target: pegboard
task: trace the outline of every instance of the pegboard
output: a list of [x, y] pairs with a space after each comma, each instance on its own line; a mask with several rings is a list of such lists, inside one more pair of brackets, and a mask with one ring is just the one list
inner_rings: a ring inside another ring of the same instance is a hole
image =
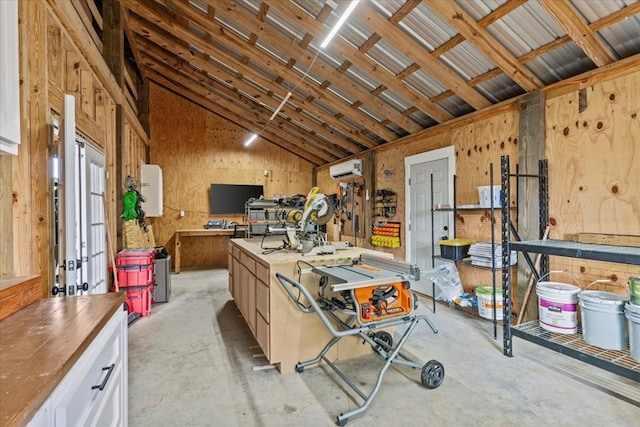
[[365, 236], [365, 228], [366, 221], [364, 217], [365, 191], [364, 180], [345, 182], [339, 182], [336, 197], [335, 220], [338, 225], [340, 236], [356, 237], [361, 238]]

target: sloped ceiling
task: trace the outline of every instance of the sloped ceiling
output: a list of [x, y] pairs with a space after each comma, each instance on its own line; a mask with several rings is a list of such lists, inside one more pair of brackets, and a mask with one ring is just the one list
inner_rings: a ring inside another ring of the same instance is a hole
[[[326, 49], [319, 46], [348, 5], [348, 1], [318, 0], [144, 0], [121, 0], [126, 12], [126, 33], [142, 76], [186, 97], [221, 116], [262, 137], [257, 143], [273, 143], [320, 166], [398, 139], [545, 86], [640, 53], [640, 2], [633, 0], [390, 0], [362, 1]], [[270, 119], [289, 91], [291, 95], [274, 118]]]

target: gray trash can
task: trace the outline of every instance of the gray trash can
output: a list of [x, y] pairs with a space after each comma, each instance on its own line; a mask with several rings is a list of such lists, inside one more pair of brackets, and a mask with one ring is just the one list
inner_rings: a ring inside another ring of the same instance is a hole
[[156, 280], [154, 292], [155, 292], [155, 302], [169, 302], [171, 291], [171, 275], [170, 277], [171, 256], [170, 255], [165, 258], [155, 259], [155, 280]]

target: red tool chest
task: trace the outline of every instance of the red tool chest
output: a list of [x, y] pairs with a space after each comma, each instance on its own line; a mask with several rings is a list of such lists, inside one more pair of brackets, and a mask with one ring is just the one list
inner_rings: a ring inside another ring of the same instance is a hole
[[142, 317], [151, 315], [151, 308], [154, 302], [155, 268], [154, 270], [155, 249], [126, 249], [119, 252], [116, 257], [116, 264], [118, 284], [121, 290], [126, 292], [127, 298], [125, 302], [127, 305], [129, 314], [134, 313], [138, 313]]
[[143, 286], [141, 287], [127, 287], [123, 289], [127, 295], [125, 302], [127, 306], [129, 314], [134, 313], [138, 313], [142, 317], [149, 316], [151, 313], [151, 307], [153, 303], [153, 286]]
[[155, 281], [154, 263], [155, 253], [155, 249], [128, 249], [118, 252], [116, 259], [117, 276], [119, 287], [128, 287], [137, 286], [154, 285]]

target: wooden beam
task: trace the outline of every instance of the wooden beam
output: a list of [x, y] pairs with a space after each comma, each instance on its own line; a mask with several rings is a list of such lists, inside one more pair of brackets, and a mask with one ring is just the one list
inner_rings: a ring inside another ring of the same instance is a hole
[[111, 97], [118, 103], [123, 103], [123, 94], [121, 89], [111, 72], [101, 53], [91, 41], [90, 37], [72, 4], [66, 0], [47, 0], [47, 1], [57, 18], [68, 33], [71, 39], [78, 49], [79, 53], [83, 56]]
[[602, 234], [604, 233], [577, 233], [573, 234], [565, 235], [563, 239], [567, 240], [584, 243], [603, 244], [619, 246], [623, 246], [640, 247], [640, 236], [636, 235]]
[[[589, 25], [590, 31], [597, 31], [636, 14], [640, 13], [640, 2], [637, 2], [598, 20]], [[518, 62], [524, 64], [550, 51], [567, 43], [571, 42], [571, 38], [566, 35], [543, 45], [517, 58]], [[472, 79], [467, 83], [474, 86], [495, 77], [501, 73], [499, 69], [495, 68]], [[434, 50], [433, 54], [440, 55], [446, 51], [445, 46], [449, 44], [452, 40], [459, 38], [459, 42], [464, 41], [464, 37], [458, 34], [444, 44]], [[526, 0], [512, 0], [477, 22], [484, 26], [485, 20], [500, 9], [509, 5], [520, 3]], [[433, 103], [441, 100], [453, 95], [453, 92], [449, 91], [432, 98]]]
[[523, 65], [519, 63], [515, 57], [503, 46], [499, 43], [469, 15], [460, 7], [454, 2], [439, 0], [422, 0], [444, 20], [461, 34], [481, 52], [489, 59], [493, 61], [496, 65], [504, 71], [506, 75], [527, 91], [532, 91], [544, 86], [542, 82]]
[[[236, 72], [241, 74], [241, 77], [259, 84], [266, 88], [272, 87], [275, 82], [256, 72], [255, 68], [242, 62], [232, 63], [237, 60], [221, 48], [212, 52], [212, 46], [200, 39], [180, 30], [173, 30], [167, 26], [161, 30], [143, 18], [133, 14], [129, 18], [129, 27], [142, 36], [150, 40], [154, 40], [156, 44], [162, 45], [161, 41], [156, 41], [160, 38], [172, 40], [173, 46], [171, 50], [183, 58], [189, 58], [193, 56], [185, 42], [172, 35], [176, 33], [182, 37], [186, 37], [190, 44], [202, 51], [208, 50], [214, 54], [217, 61], [231, 63]], [[331, 114], [302, 97], [295, 94], [291, 98], [299, 106], [332, 126], [367, 147], [374, 147], [376, 143], [365, 136], [363, 132], [347, 124], [343, 121], [339, 121]], [[391, 136], [396, 137], [391, 131], [387, 131]], [[290, 88], [284, 87], [282, 94]], [[227, 76], [221, 79], [226, 80]]]
[[592, 70], [562, 81], [552, 84], [541, 90], [547, 93], [547, 99], [553, 98], [559, 96], [581, 89], [590, 87], [599, 82], [613, 78], [617, 78], [630, 73], [637, 72], [640, 68], [640, 53], [636, 55], [623, 59], [599, 68]]
[[578, 15], [574, 7], [565, 0], [539, 0], [538, 2], [553, 18], [565, 31], [571, 38], [599, 68], [616, 60], [615, 56], [610, 50]]
[[[459, 96], [475, 109], [482, 109], [492, 104], [456, 73], [431, 54], [411, 37], [391, 23], [365, 2], [358, 5], [359, 11], [357, 18], [384, 38], [386, 42], [395, 46], [397, 50], [420, 66], [424, 71], [432, 76]], [[436, 117], [436, 121], [442, 122], [452, 118], [450, 115], [446, 120]]]
[[[529, 0], [509, 0], [479, 20], [478, 23], [483, 29], [505, 16], [512, 11], [516, 9], [528, 1]], [[435, 57], [439, 57], [464, 41], [465, 39], [461, 34], [457, 34], [446, 42], [434, 49], [432, 53]]]
[[94, 0], [83, 0], [87, 5], [93, 17], [97, 24], [100, 29], [103, 29], [103, 22], [102, 11], [100, 11], [96, 5]]
[[[279, 135], [279, 141], [273, 141], [286, 148], [300, 157], [304, 158], [308, 155], [312, 155], [317, 158], [322, 159], [320, 164], [335, 160], [337, 157], [316, 148], [312, 146], [301, 138], [295, 143], [292, 141], [291, 134], [285, 133], [276, 126], [272, 126], [268, 129], [254, 120], [247, 119], [256, 115], [248, 112], [243, 108], [224, 100], [202, 86], [190, 84], [189, 79], [146, 56], [143, 63], [155, 72], [147, 74], [156, 81], [159, 81], [158, 75], [162, 75], [183, 88], [175, 93], [184, 93], [185, 89], [189, 92], [208, 100], [209, 104], [213, 103], [216, 107], [211, 111], [224, 117], [241, 126], [251, 130], [263, 136], [266, 135], [265, 131], [275, 135]], [[301, 154], [300, 150], [306, 152]]]
[[104, 40], [104, 58], [112, 73], [120, 89], [124, 92], [125, 82], [124, 45], [124, 31], [121, 5], [119, 0], [103, 0], [102, 6], [104, 18], [103, 38]]
[[52, 187], [50, 176], [49, 141], [50, 123], [47, 85], [48, 60], [47, 43], [47, 20], [46, 5], [42, 0], [19, 3], [19, 21], [20, 45], [26, 47], [20, 51], [20, 72], [24, 82], [21, 93], [24, 123], [26, 127], [21, 127], [22, 141], [19, 155], [13, 164], [13, 178], [15, 195], [12, 195], [14, 248], [12, 252], [14, 263], [14, 275], [40, 274], [42, 278], [42, 294], [48, 297], [54, 276], [52, 235], [54, 226], [51, 213], [53, 209]]
[[214, 102], [208, 99], [206, 96], [191, 92], [184, 87], [168, 78], [164, 75], [150, 68], [146, 68], [144, 72], [147, 78], [155, 82], [180, 96], [188, 95], [187, 99], [199, 105], [215, 114], [252, 132], [259, 132], [261, 137], [274, 144], [277, 145], [291, 153], [308, 161], [315, 165], [327, 164], [326, 160], [312, 154], [291, 143], [285, 138], [279, 136], [270, 130], [266, 129], [261, 131], [262, 128], [257, 125], [245, 116], [238, 115], [230, 111], [221, 108]]
[[100, 51], [104, 50], [102, 41], [98, 35], [93, 27], [92, 17], [91, 12], [88, 6], [84, 0], [70, 0], [72, 3], [83, 24], [85, 29], [93, 42]]
[[408, 0], [389, 18], [389, 22], [395, 26], [399, 23], [417, 7], [421, 2], [421, 0]]
[[[195, 55], [189, 50], [189, 46], [179, 39], [161, 30], [149, 31], [152, 25], [133, 15], [129, 21], [130, 28], [142, 37], [136, 38], [136, 44], [143, 38], [161, 46], [189, 62]], [[300, 108], [308, 111], [311, 115], [324, 121], [330, 128], [334, 128], [365, 147], [372, 147], [378, 145], [355, 128], [349, 126], [342, 121], [336, 120], [334, 116], [322, 109], [315, 106], [310, 102], [294, 93], [290, 99]], [[221, 81], [228, 81], [230, 77], [235, 80], [242, 80], [245, 74], [252, 72], [251, 67], [239, 62], [234, 65], [238, 73], [230, 72], [228, 68], [215, 66], [215, 62], [211, 62], [211, 67], [206, 70]], [[253, 85], [257, 84], [267, 89], [274, 82], [257, 74], [252, 77]], [[216, 54], [216, 59], [232, 59], [226, 52], [221, 51]], [[274, 101], [274, 110], [279, 102]], [[274, 93], [268, 94], [270, 97]]]
[[4, 254], [0, 258], [0, 279], [6, 279], [14, 276], [13, 256], [8, 254], [13, 254], [14, 250], [13, 227], [13, 214], [12, 210], [14, 202], [13, 198], [12, 181], [12, 156], [6, 155], [0, 155], [0, 229], [4, 230], [0, 235], [0, 253]]
[[[536, 91], [522, 96], [519, 108], [518, 170], [520, 174], [538, 175], [539, 171], [539, 161], [545, 158], [545, 109], [546, 97], [544, 92]], [[540, 216], [539, 181], [535, 179], [521, 179], [516, 182], [518, 194], [518, 214], [517, 229], [521, 240], [534, 240], [542, 238], [543, 231], [549, 224], [540, 224]], [[524, 295], [528, 286], [529, 277], [531, 273], [522, 254], [518, 254], [517, 290], [519, 295]], [[535, 308], [536, 301], [529, 300], [526, 321], [531, 320], [532, 313], [536, 313]], [[518, 305], [522, 305], [519, 300]]]
[[[334, 153], [340, 157], [359, 152], [363, 149], [360, 145], [354, 143], [337, 134], [329, 128], [321, 125], [285, 104], [281, 110], [296, 126], [304, 126], [323, 138], [336, 144], [338, 148], [342, 148], [339, 153]], [[251, 85], [233, 75], [223, 81], [232, 85], [234, 89], [229, 88], [225, 85], [221, 83], [217, 85], [220, 91], [225, 92], [227, 96], [235, 98], [240, 96], [239, 90], [252, 98], [253, 102], [264, 105], [264, 101], [260, 99], [264, 93], [254, 85]], [[143, 49], [144, 53], [149, 54], [164, 63], [178, 70], [186, 65], [187, 61], [180, 58], [174, 53], [160, 47], [154, 43], [141, 37], [137, 44]], [[208, 73], [211, 71], [210, 75], [214, 75], [212, 71], [216, 68], [212, 62], [193, 54], [189, 62]], [[282, 121], [282, 116], [276, 116], [275, 121]], [[272, 111], [268, 111], [267, 117], [271, 117]], [[213, 81], [216, 79], [206, 76]], [[169, 47], [169, 43], [164, 45]]]
[[[396, 76], [365, 54], [366, 51], [359, 50], [340, 38], [332, 40], [331, 49], [346, 58], [351, 62], [364, 70], [385, 86], [395, 91], [413, 105], [438, 122], [442, 122], [454, 118], [451, 114], [427, 99], [424, 95], [402, 81], [405, 76]], [[323, 25], [305, 12], [297, 8], [292, 8], [284, 4], [276, 2], [271, 7], [293, 22], [300, 22], [306, 33], [314, 38], [320, 38], [326, 31]]]
[[[155, 69], [159, 71], [166, 67], [174, 68], [175, 72], [193, 80], [192, 84], [189, 80], [181, 80], [180, 83], [188, 88], [192, 91], [197, 93], [201, 86], [204, 86], [209, 92], [208, 98], [220, 103], [220, 105], [228, 110], [234, 110], [230, 105], [237, 106], [233, 102], [234, 98], [240, 97], [237, 91], [232, 90], [197, 71], [193, 68], [185, 64], [175, 58], [168, 58], [161, 52], [159, 58], [149, 56], [149, 51], [142, 54], [144, 65]], [[336, 152], [336, 148], [325, 140], [321, 139], [305, 130], [299, 129], [291, 129], [295, 126], [286, 121], [279, 121], [275, 118], [270, 125], [277, 126], [293, 135], [297, 135], [311, 145], [319, 149], [328, 153], [337, 158], [346, 156], [348, 153], [342, 150]], [[245, 109], [250, 110], [248, 114], [264, 117], [263, 122], [267, 124], [267, 118], [271, 116], [271, 111], [266, 109], [260, 103], [245, 97], [239, 101]], [[159, 66], [163, 63], [163, 67]]]
[[[391, 120], [400, 127], [411, 132], [419, 131], [423, 128], [380, 99], [357, 88], [354, 81], [335, 72], [335, 67], [324, 61], [319, 57], [314, 60], [314, 55], [292, 43], [290, 39], [271, 29], [235, 2], [227, 1], [223, 3], [225, 7], [220, 7], [220, 1], [214, 0], [205, 0], [211, 7], [218, 6], [217, 15], [229, 17], [244, 28], [251, 28], [256, 36], [281, 50], [294, 58], [298, 66], [303, 69], [308, 69], [313, 64], [313, 72], [344, 93], [370, 107], [375, 111]], [[216, 24], [190, 6], [186, 6], [183, 0], [177, 0], [174, 4], [188, 19], [215, 34], [223, 33], [227, 41], [246, 53], [250, 52], [252, 61], [264, 59], [266, 63], [273, 62], [273, 57], [265, 54], [258, 48], [229, 33], [226, 29]], [[338, 111], [344, 110], [344, 100], [331, 94], [325, 87], [320, 95], [328, 105]], [[294, 83], [299, 81], [303, 75], [294, 73], [289, 79]], [[377, 123], [366, 115], [368, 122]], [[292, 70], [284, 67], [287, 72], [291, 74]]]
[[[134, 0], [125, 0], [126, 5], [149, 22], [153, 22], [160, 28], [169, 33], [174, 34], [201, 50], [208, 53], [213, 57], [220, 57], [226, 49], [221, 49], [197, 36], [192, 31], [176, 22], [164, 11], [157, 6], [146, 3], [135, 2]], [[259, 50], [254, 49], [243, 39], [232, 34], [224, 28], [217, 26], [217, 29], [207, 28], [208, 31], [215, 35], [218, 45], [225, 40], [231, 44], [230, 50], [242, 51], [248, 47], [250, 47], [256, 65], [270, 69], [274, 72], [288, 78], [290, 82], [298, 82], [301, 76], [277, 61], [274, 61], [273, 57]], [[394, 132], [370, 118], [360, 111], [349, 109], [337, 108], [355, 122], [388, 140], [398, 138]], [[330, 105], [340, 98], [320, 88], [305, 78], [299, 86], [308, 91], [315, 97]], [[248, 66], [246, 74], [253, 79], [258, 75], [255, 67]], [[238, 68], [237, 58], [231, 62], [227, 62], [227, 66]], [[211, 27], [213, 24], [206, 24]], [[288, 90], [286, 86], [285, 94]]]

